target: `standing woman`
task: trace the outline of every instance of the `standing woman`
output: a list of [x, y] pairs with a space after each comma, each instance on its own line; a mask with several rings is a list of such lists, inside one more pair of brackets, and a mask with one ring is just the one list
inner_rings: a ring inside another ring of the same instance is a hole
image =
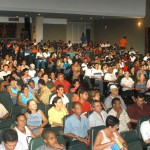
[[37, 136], [41, 136], [42, 132], [43, 132], [44, 126], [46, 126], [48, 122], [48, 121], [46, 117], [42, 111], [43, 110], [39, 110], [35, 101], [33, 100], [31, 100], [27, 102], [27, 112], [25, 114], [27, 121], [27, 125], [30, 130], [32, 130], [33, 133]]
[[18, 92], [22, 89], [21, 88], [18, 84], [17, 86], [17, 82], [15, 78], [14, 77], [10, 77], [9, 80], [10, 86], [7, 86], [7, 90], [9, 93], [11, 97], [12, 101], [14, 105], [17, 103], [17, 96]]

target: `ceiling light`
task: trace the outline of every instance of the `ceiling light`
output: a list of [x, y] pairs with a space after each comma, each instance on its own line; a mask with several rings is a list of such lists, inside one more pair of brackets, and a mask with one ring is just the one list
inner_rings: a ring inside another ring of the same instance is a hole
[[29, 15], [26, 14], [25, 16], [27, 17]]
[[90, 19], [92, 20], [92, 16]]
[[80, 19], [83, 20], [82, 16]]
[[40, 12], [38, 15], [40, 16]]
[[103, 16], [102, 18], [104, 19], [106, 17]]
[[16, 16], [17, 18], [19, 17], [17, 16]]

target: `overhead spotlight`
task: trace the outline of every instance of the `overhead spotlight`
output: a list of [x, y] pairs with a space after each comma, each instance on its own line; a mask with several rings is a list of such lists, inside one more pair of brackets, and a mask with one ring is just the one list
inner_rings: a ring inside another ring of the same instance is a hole
[[80, 19], [83, 20], [82, 16]]
[[40, 16], [40, 12], [38, 15]]
[[91, 20], [94, 18], [90, 17]]
[[29, 15], [26, 14], [25, 16], [27, 17]]
[[102, 18], [104, 19], [106, 17], [103, 16]]
[[16, 16], [17, 18], [19, 17], [17, 16]]

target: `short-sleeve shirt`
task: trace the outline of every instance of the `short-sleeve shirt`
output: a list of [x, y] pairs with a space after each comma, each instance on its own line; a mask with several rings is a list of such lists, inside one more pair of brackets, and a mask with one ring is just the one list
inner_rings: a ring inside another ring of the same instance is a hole
[[89, 121], [90, 127], [94, 127], [103, 125], [107, 125], [106, 124], [107, 113], [103, 110], [101, 111], [101, 115], [94, 111], [93, 112], [93, 113], [89, 115], [88, 119]]
[[134, 104], [133, 104], [128, 108], [127, 112], [130, 118], [137, 120], [138, 120], [143, 117], [150, 116], [150, 106], [147, 104], [143, 104], [143, 109], [137, 105], [137, 103], [136, 103]]
[[48, 117], [49, 123], [53, 126], [52, 124], [55, 122], [58, 123], [63, 124], [63, 119], [66, 114], [67, 116], [67, 113], [63, 108], [59, 111], [56, 110], [54, 106], [53, 107], [49, 109], [48, 113]]
[[[43, 145], [38, 148], [36, 150], [55, 150], [53, 148], [48, 148], [46, 145]], [[57, 149], [57, 150], [66, 150], [66, 148], [65, 147], [63, 149]], [[56, 149], [55, 149], [56, 150]]]
[[[25, 150], [25, 149], [22, 144], [22, 143], [18, 141], [14, 150]], [[0, 145], [0, 150], [5, 150], [5, 147], [3, 141]]]
[[[123, 109], [122, 113], [120, 114], [119, 121], [119, 132], [126, 131], [130, 130], [129, 129], [127, 123], [131, 122], [130, 121], [130, 119], [126, 111]], [[109, 115], [111, 115], [115, 117], [117, 116], [117, 112], [113, 109], [111, 109], [108, 114]]]
[[146, 121], [145, 121], [141, 124], [140, 129], [141, 134], [143, 139], [143, 141], [145, 141], [149, 139], [150, 139], [150, 120]]
[[81, 104], [82, 108], [82, 114], [86, 114], [84, 113], [89, 112], [92, 110], [91, 107], [90, 103], [87, 101], [86, 101], [83, 103], [82, 104], [80, 100], [76, 101], [79, 102]]
[[83, 115], [81, 115], [81, 119], [80, 121], [74, 113], [73, 115], [72, 115], [66, 119], [65, 124], [64, 130], [64, 134], [71, 133], [81, 137], [84, 138], [88, 136], [88, 132], [87, 132], [90, 128], [90, 126], [87, 118]]
[[28, 98], [23, 95], [25, 94], [21, 93], [22, 102], [23, 104], [27, 104], [28, 101], [33, 99], [33, 95], [29, 92], [28, 93]]
[[66, 80], [65, 80], [62, 82], [58, 80], [56, 80], [55, 83], [56, 87], [58, 85], [62, 85], [64, 88], [64, 92], [67, 94], [69, 92], [69, 88], [71, 84]]
[[0, 118], [4, 117], [8, 112], [4, 106], [0, 103]]

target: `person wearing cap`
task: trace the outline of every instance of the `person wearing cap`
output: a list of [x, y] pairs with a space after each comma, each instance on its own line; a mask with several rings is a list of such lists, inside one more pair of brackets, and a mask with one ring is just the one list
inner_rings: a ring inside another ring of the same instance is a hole
[[126, 110], [127, 108], [124, 102], [124, 101], [120, 95], [118, 95], [119, 91], [118, 92], [118, 87], [115, 85], [111, 85], [110, 88], [110, 92], [111, 92], [109, 96], [107, 97], [106, 98], [104, 102], [105, 105], [107, 109], [111, 108], [112, 106], [112, 99], [116, 97], [120, 99], [121, 104], [122, 108]]

